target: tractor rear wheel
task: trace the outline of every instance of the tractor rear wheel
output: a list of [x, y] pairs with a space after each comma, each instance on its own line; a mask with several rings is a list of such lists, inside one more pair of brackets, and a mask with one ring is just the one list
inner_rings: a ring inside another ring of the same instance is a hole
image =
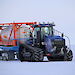
[[36, 48], [35, 47], [31, 57], [31, 61], [38, 62], [39, 62], [43, 61], [44, 57], [42, 49]]
[[24, 61], [23, 53], [25, 50], [24, 45], [22, 43], [19, 48], [19, 53], [18, 58], [21, 62]]
[[[21, 44], [19, 50], [19, 58], [21, 62], [24, 61], [32, 61], [36, 62], [43, 61], [43, 57], [44, 58], [42, 49], [33, 47], [29, 45], [26, 44], [26, 45]], [[27, 53], [29, 55], [28, 58], [26, 57]]]

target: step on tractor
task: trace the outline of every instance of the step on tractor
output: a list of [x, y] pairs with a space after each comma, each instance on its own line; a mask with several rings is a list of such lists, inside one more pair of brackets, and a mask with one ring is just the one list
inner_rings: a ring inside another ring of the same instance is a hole
[[[72, 50], [65, 44], [67, 44], [66, 41], [65, 37], [67, 37], [69, 41], [69, 38], [62, 33], [58, 31], [53, 28], [56, 25], [53, 23], [46, 23], [30, 22], [24, 22], [22, 23], [6, 23], [0, 24], [0, 60], [12, 60], [19, 59], [21, 61], [27, 61], [38, 62], [42, 62], [45, 56], [46, 57], [47, 57], [49, 61], [72, 61], [73, 57], [73, 55]], [[70, 45], [70, 42], [69, 43]]]

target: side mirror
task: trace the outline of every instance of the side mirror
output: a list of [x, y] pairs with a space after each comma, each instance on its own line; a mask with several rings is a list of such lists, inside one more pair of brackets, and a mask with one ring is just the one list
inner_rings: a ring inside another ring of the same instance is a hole
[[61, 36], [64, 37], [64, 34], [62, 32]]

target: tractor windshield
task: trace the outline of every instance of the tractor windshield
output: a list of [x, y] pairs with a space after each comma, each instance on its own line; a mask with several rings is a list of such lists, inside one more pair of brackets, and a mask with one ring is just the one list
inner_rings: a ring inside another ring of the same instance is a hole
[[42, 27], [41, 29], [41, 33], [44, 35], [52, 35], [52, 27]]
[[46, 36], [50, 35], [51, 37], [53, 28], [51, 27], [36, 27], [34, 30], [34, 38], [37, 38], [37, 32], [41, 32], [38, 34], [41, 34], [41, 39], [43, 39], [46, 34]]
[[52, 27], [42, 27], [41, 30], [41, 39], [45, 38], [43, 37], [46, 36], [50, 35], [51, 37], [52, 34]]

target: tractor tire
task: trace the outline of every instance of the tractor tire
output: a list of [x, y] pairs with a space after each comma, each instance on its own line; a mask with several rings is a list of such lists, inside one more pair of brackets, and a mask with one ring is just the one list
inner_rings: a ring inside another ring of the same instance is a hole
[[[27, 45], [21, 44], [19, 50], [19, 59], [21, 62], [24, 61], [29, 61], [34, 62], [32, 61], [36, 62], [43, 61], [44, 55], [43, 57], [43, 52], [40, 48], [36, 48], [26, 44]], [[25, 55], [27, 48], [30, 54], [31, 54], [30, 57], [31, 58], [26, 59], [26, 57], [24, 57], [24, 53]]]
[[23, 44], [21, 44], [19, 48], [19, 53], [18, 58], [21, 62], [25, 61], [23, 55], [23, 53], [25, 49]]
[[15, 58], [14, 51], [5, 51], [7, 52], [3, 52], [2, 55], [2, 60], [6, 60], [7, 61], [16, 59]]
[[4, 61], [8, 60], [8, 54], [6, 53], [2, 53], [2, 60]]
[[44, 58], [43, 51], [42, 50], [38, 48], [34, 48], [34, 50], [31, 57], [31, 61], [36, 62], [42, 62]]
[[73, 54], [71, 50], [69, 52], [65, 54], [64, 59], [64, 61], [72, 61], [73, 57]]

